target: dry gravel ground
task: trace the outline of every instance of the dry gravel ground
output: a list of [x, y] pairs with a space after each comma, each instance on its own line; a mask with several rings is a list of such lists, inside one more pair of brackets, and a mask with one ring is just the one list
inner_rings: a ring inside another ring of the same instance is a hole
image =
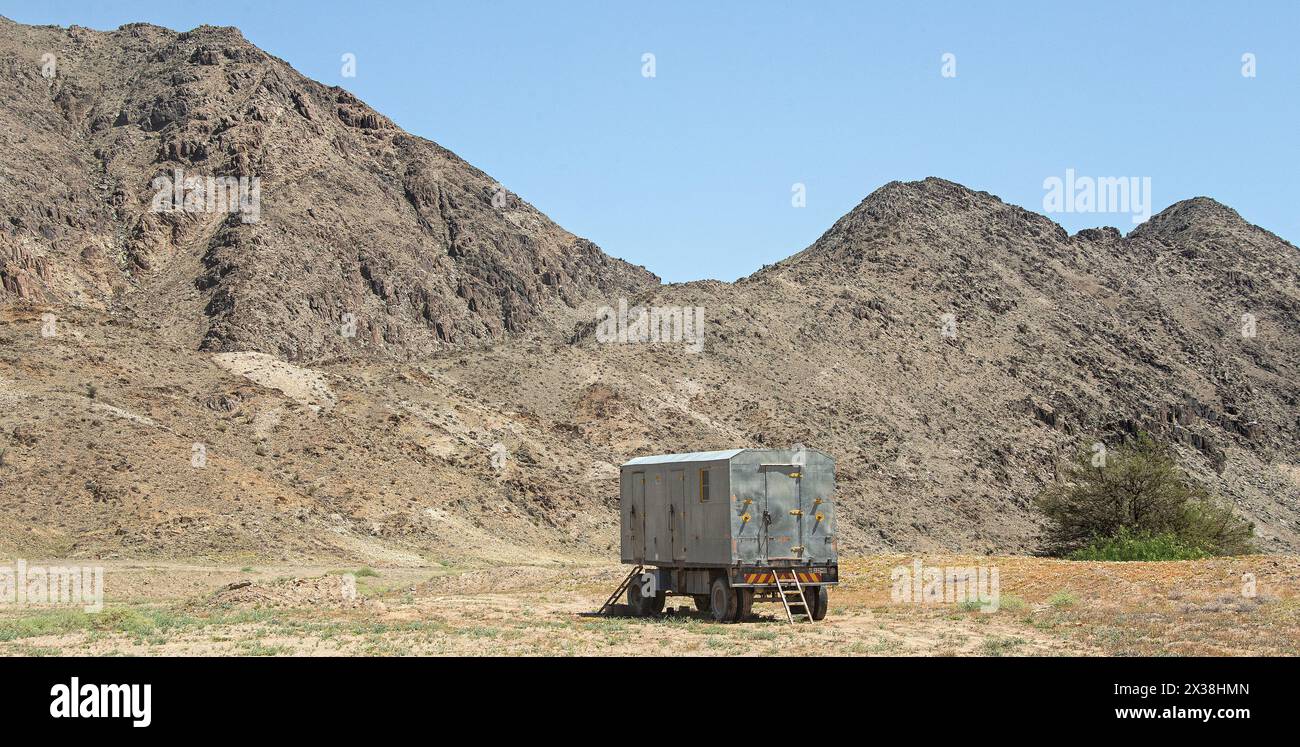
[[[925, 566], [995, 566], [1001, 579], [1001, 608], [990, 615], [955, 604], [895, 604], [891, 599], [890, 569], [913, 563], [909, 555], [852, 558], [842, 565], [844, 582], [831, 593], [831, 612], [821, 624], [788, 625], [775, 605], [756, 605], [756, 620], [722, 626], [695, 612], [686, 598], [670, 599], [669, 612], [656, 620], [590, 616], [623, 572], [620, 567], [584, 561], [546, 566], [443, 567], [354, 569], [296, 566], [242, 567], [116, 562], [106, 568], [107, 605], [102, 613], [45, 609], [0, 609], [0, 653], [11, 655], [748, 655], [826, 655], [991, 656], [1014, 655], [1295, 655], [1300, 647], [1300, 557], [1272, 555], [1167, 563], [1082, 563], [1025, 557], [925, 556]], [[343, 572], [356, 574], [357, 599], [343, 599]], [[1257, 596], [1243, 596], [1243, 574], [1254, 574]]]

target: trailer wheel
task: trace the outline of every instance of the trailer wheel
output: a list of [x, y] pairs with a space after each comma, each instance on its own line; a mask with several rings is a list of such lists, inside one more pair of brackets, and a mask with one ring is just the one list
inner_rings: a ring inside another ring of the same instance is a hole
[[708, 613], [710, 610], [710, 594], [694, 594], [692, 596], [697, 610], [703, 613]]
[[740, 622], [744, 621], [750, 617], [752, 613], [752, 609], [755, 593], [754, 589], [741, 589], [737, 591], [739, 599], [736, 621]]
[[659, 614], [663, 611], [666, 600], [666, 592], [660, 592], [652, 597], [646, 597], [642, 595], [640, 585], [634, 583], [628, 587], [627, 596], [629, 610], [634, 617], [647, 617]]
[[813, 588], [805, 589], [805, 594], [808, 598], [808, 602], [811, 608], [809, 611], [813, 620], [818, 621], [825, 619], [828, 609], [828, 591], [826, 586], [818, 586]]
[[739, 600], [736, 592], [730, 585], [726, 577], [720, 576], [713, 581], [710, 594], [710, 611], [714, 620], [718, 622], [731, 622], [735, 620], [739, 605]]

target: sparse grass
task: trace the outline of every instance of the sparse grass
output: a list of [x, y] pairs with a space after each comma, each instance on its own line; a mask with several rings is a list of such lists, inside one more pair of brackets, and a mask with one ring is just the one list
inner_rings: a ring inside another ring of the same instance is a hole
[[978, 612], [985, 604], [977, 599], [967, 599], [958, 604], [958, 610], [965, 612]]
[[1059, 591], [1048, 599], [1048, 603], [1054, 607], [1067, 607], [1072, 606], [1077, 603], [1076, 597], [1068, 591]]
[[998, 657], [1013, 653], [1014, 649], [1026, 643], [1025, 639], [1017, 637], [1009, 637], [1005, 638], [989, 638], [985, 640], [981, 648], [982, 653], [987, 656]]
[[61, 656], [63, 653], [62, 649], [54, 647], [20, 645], [16, 648], [15, 653], [22, 656], [33, 657], [42, 657]]
[[275, 656], [294, 653], [290, 647], [281, 645], [266, 645], [259, 641], [245, 641], [238, 644], [241, 655], [262, 657]]
[[902, 650], [903, 647], [901, 643], [895, 640], [883, 638], [879, 638], [874, 644], [868, 645], [861, 643], [856, 643], [850, 649], [856, 653], [880, 655], [886, 655], [896, 653]]
[[1005, 610], [1012, 613], [1023, 611], [1027, 605], [1023, 599], [1017, 596], [1011, 595], [1004, 595], [999, 597], [999, 610]]
[[0, 642], [5, 642], [46, 635], [60, 635], [83, 631], [89, 628], [89, 615], [79, 610], [60, 610], [48, 612], [42, 612], [22, 617], [0, 620]]
[[354, 570], [344, 570], [338, 569], [329, 571], [328, 575], [344, 575], [351, 574], [357, 578], [372, 577], [377, 577], [381, 575], [378, 572], [367, 566]]
[[88, 613], [78, 609], [42, 611], [17, 617], [0, 619], [0, 643], [42, 636], [84, 633], [91, 642], [111, 636], [122, 635], [143, 643], [157, 643], [165, 641], [168, 635], [181, 631], [213, 626], [232, 625], [273, 621], [275, 612], [268, 610], [245, 610], [229, 613], [219, 610], [210, 616], [197, 616], [165, 607], [133, 606], [108, 607], [99, 613]]

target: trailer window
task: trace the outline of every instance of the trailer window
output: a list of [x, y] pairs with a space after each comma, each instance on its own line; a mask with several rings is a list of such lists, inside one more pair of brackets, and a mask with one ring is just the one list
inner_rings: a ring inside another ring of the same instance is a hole
[[705, 502], [709, 501], [711, 496], [710, 489], [710, 469], [701, 469], [699, 482], [700, 486], [700, 501]]

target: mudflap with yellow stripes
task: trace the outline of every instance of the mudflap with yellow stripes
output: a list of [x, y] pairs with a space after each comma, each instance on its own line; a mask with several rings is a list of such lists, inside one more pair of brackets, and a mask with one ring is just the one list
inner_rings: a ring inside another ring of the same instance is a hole
[[830, 585], [838, 582], [837, 567], [817, 567], [815, 568], [791, 568], [769, 569], [739, 568], [732, 573], [732, 585], [736, 587], [753, 587], [774, 586], [776, 582], [775, 573], [779, 573], [783, 583], [792, 584], [796, 575], [801, 585]]

